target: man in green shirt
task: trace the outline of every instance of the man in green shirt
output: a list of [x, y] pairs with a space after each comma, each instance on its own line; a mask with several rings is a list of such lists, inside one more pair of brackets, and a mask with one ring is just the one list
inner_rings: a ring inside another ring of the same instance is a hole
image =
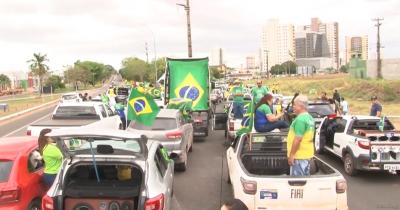
[[251, 91], [254, 102], [256, 105], [260, 100], [260, 99], [266, 95], [269, 91], [267, 87], [263, 86], [262, 85], [262, 81], [260, 80], [258, 81], [257, 82], [257, 86], [252, 89], [252, 91]]
[[61, 152], [57, 146], [54, 144], [49, 142], [44, 146], [43, 151], [43, 158], [45, 165], [43, 178], [45, 183], [49, 188], [53, 183], [55, 179], [55, 178], [61, 167], [63, 156]]
[[233, 96], [233, 107], [234, 117], [235, 119], [239, 119], [243, 118], [244, 100], [244, 91], [242, 85], [241, 85], [239, 80], [236, 80], [234, 83], [234, 87], [232, 88], [231, 93]]
[[294, 112], [297, 116], [291, 124], [287, 139], [287, 146], [288, 164], [291, 166], [290, 173], [293, 176], [306, 176], [310, 175], [310, 162], [314, 155], [314, 150], [313, 141], [315, 129], [315, 122], [312, 116], [307, 112], [308, 100], [306, 96], [298, 96], [294, 102], [293, 108]]

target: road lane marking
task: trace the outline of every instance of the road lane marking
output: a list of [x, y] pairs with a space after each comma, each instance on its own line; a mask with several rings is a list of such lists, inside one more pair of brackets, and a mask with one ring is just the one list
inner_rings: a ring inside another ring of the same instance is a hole
[[51, 116], [53, 112], [50, 113], [36, 120], [21, 127], [1, 137], [7, 137], [13, 135], [13, 134], [18, 132], [25, 128], [26, 128], [30, 125], [35, 123], [45, 118], [50, 116], [50, 114]]

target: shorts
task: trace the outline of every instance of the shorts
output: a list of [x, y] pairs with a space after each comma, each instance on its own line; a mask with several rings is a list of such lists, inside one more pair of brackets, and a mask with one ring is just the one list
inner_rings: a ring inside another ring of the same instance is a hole
[[310, 174], [310, 159], [299, 160], [295, 159], [294, 162], [294, 163], [290, 168], [290, 175], [293, 176], [309, 176]]

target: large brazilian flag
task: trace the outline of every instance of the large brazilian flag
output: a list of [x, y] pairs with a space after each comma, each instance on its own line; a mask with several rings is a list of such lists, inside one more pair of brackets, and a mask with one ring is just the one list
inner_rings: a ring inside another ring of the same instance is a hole
[[189, 99], [193, 101], [192, 106], [192, 111], [209, 110], [209, 79], [208, 58], [194, 59], [175, 59], [167, 58], [167, 79], [168, 77], [166, 93], [168, 99], [181, 98], [185, 99]]

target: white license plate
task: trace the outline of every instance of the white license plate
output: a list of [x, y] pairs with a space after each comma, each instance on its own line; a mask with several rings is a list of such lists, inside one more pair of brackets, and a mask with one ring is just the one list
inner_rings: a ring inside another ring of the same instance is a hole
[[205, 133], [203, 132], [194, 132], [194, 135], [205, 135]]
[[384, 170], [400, 170], [400, 164], [385, 164], [384, 166]]

